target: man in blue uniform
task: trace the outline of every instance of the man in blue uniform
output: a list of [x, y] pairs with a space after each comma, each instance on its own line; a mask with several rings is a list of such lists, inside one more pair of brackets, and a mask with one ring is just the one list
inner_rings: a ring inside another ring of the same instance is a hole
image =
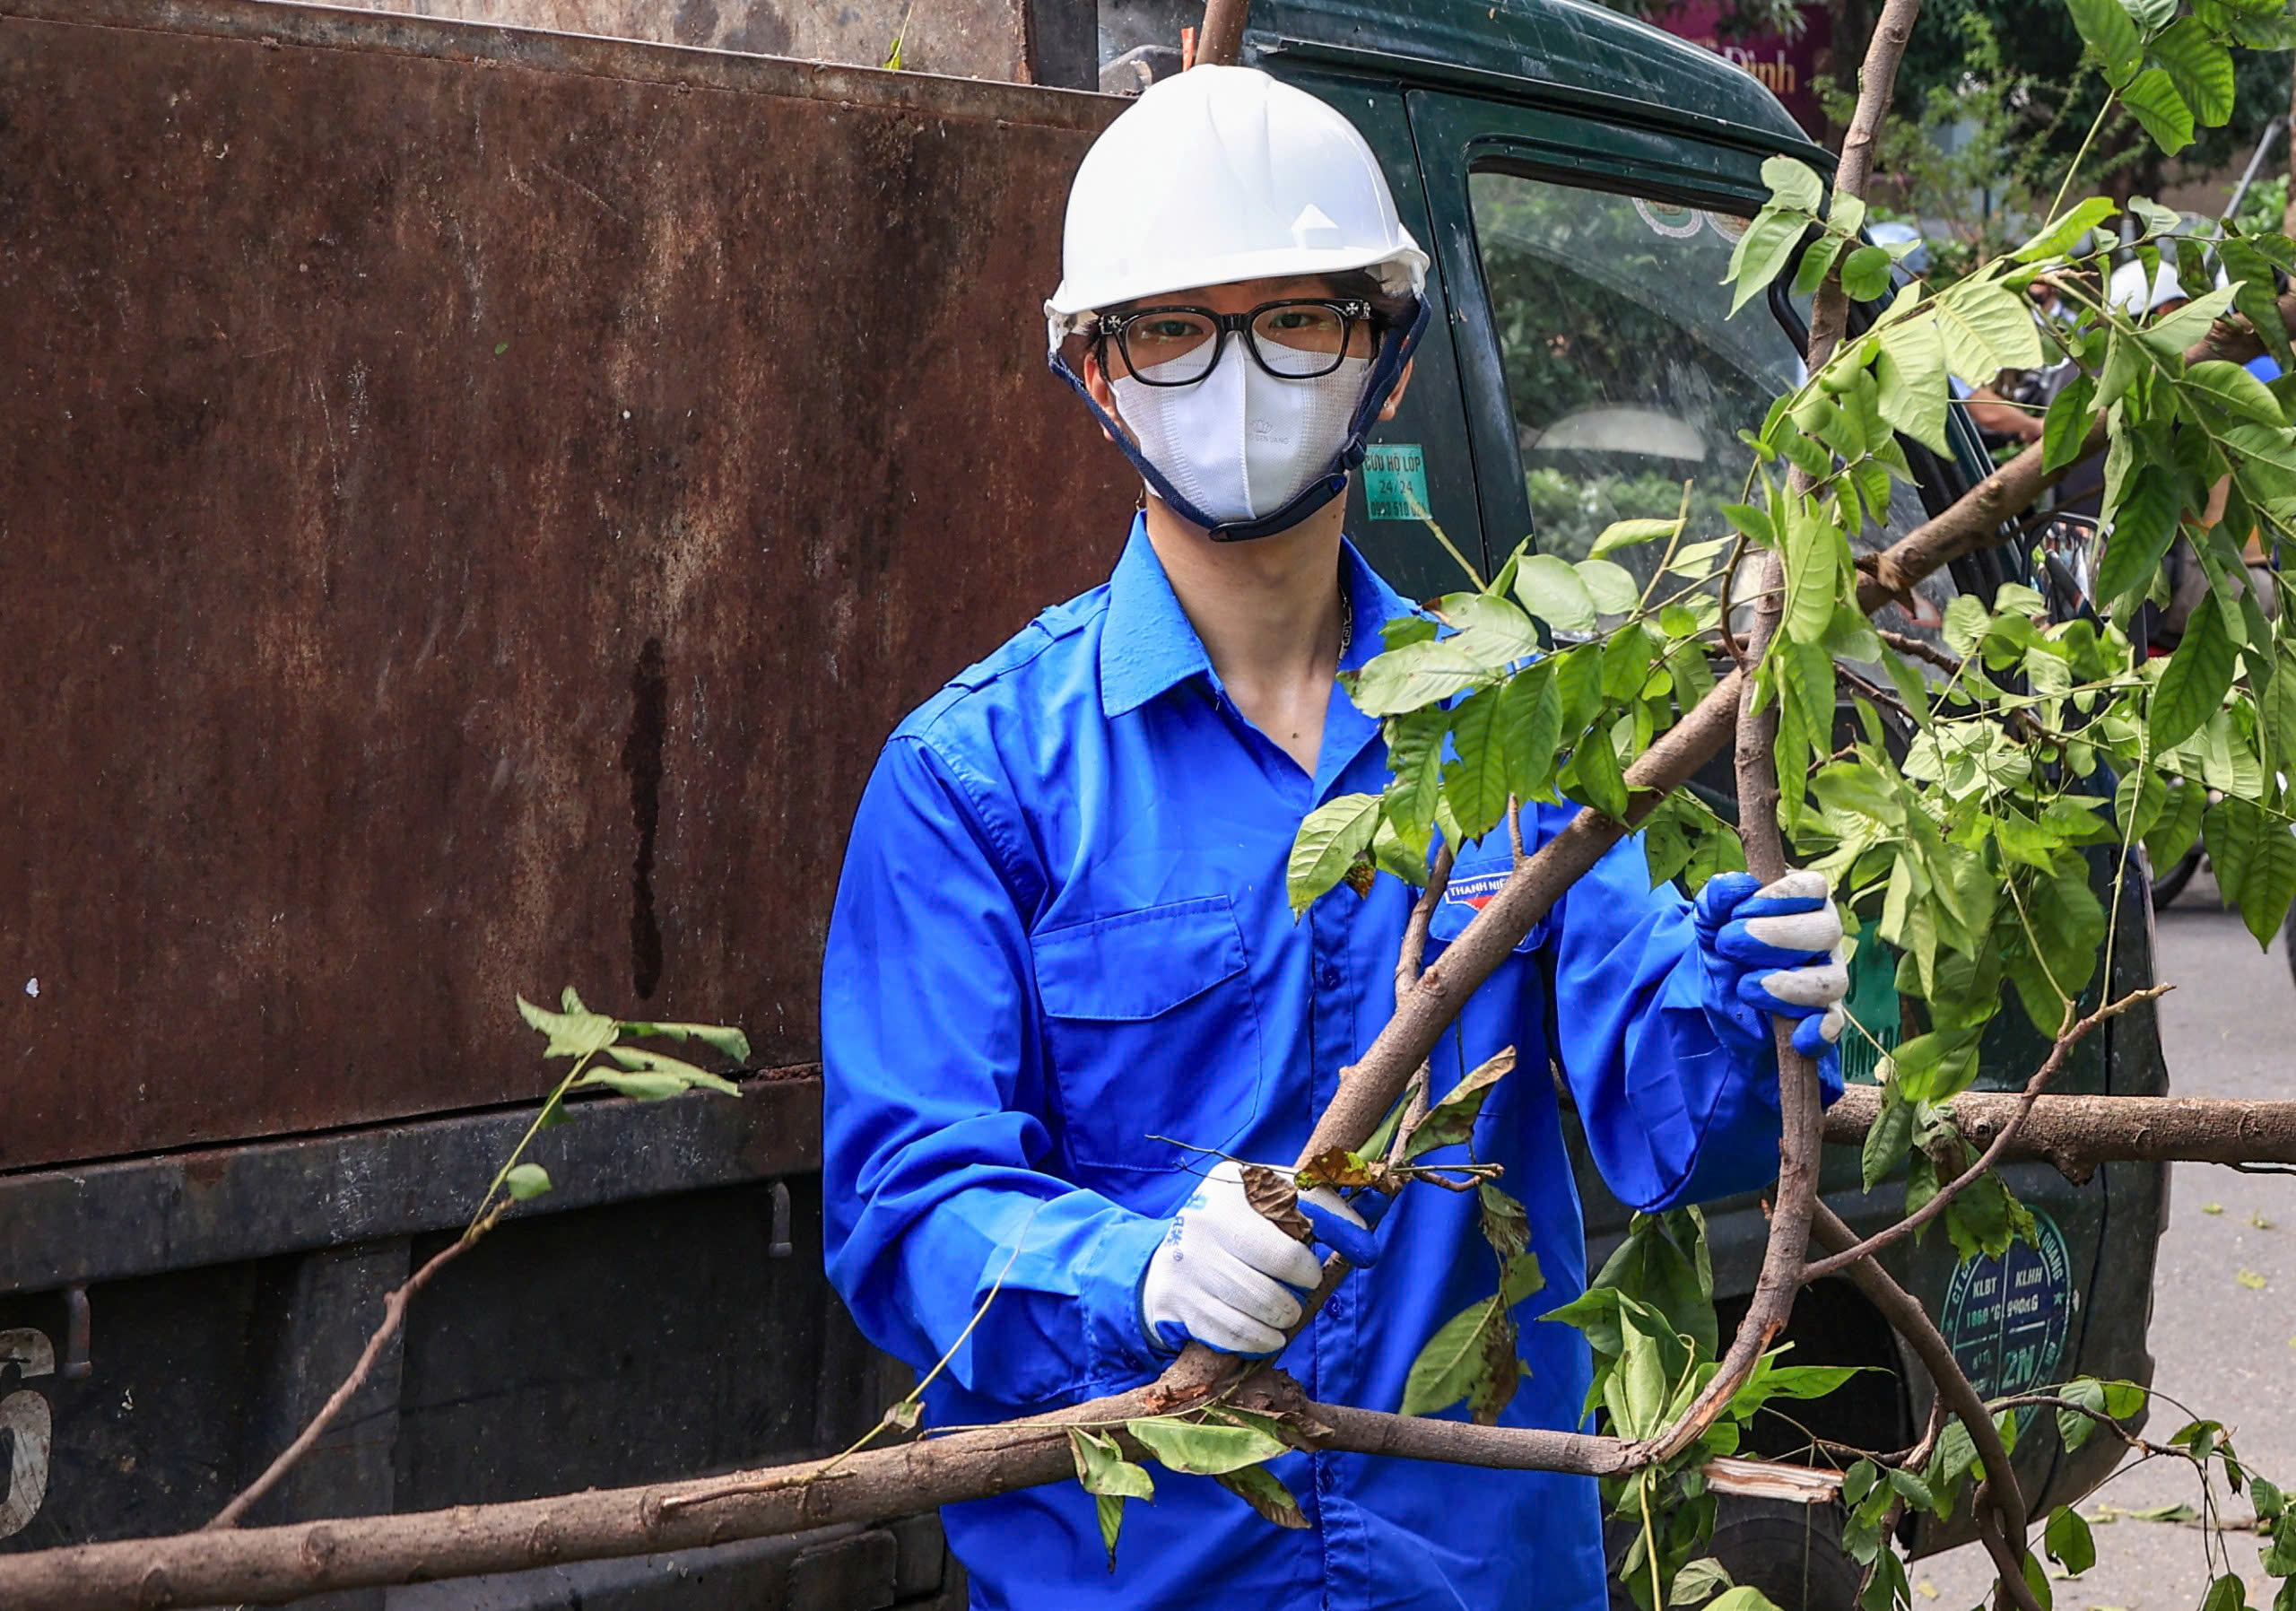
[[[1071, 191], [1063, 286], [1048, 305], [1056, 359], [1148, 488], [1109, 583], [1046, 614], [909, 717], [889, 743], [857, 813], [830, 935], [823, 994], [826, 1238], [831, 1274], [868, 1336], [920, 1370], [948, 1355], [926, 1403], [931, 1424], [995, 1422], [1142, 1384], [1191, 1337], [1240, 1354], [1274, 1352], [1314, 1398], [1391, 1410], [1416, 1352], [1444, 1319], [1496, 1288], [1471, 1195], [1406, 1191], [1377, 1230], [1380, 1254], [1286, 1345], [1318, 1258], [1255, 1213], [1219, 1154], [1287, 1164], [1390, 1008], [1397, 945], [1416, 892], [1383, 874], [1365, 897], [1337, 890], [1295, 923], [1286, 905], [1286, 854], [1301, 817], [1334, 795], [1385, 786], [1381, 735], [1334, 681], [1378, 651], [1381, 623], [1408, 610], [1341, 536], [1347, 468], [1407, 385], [1427, 259], [1400, 224], [1373, 153], [1338, 112], [1255, 71], [1205, 66], [1151, 88], [1094, 145]], [[1525, 1202], [1546, 1285], [1518, 1306], [1528, 1374], [1505, 1424], [1576, 1426], [1590, 1369], [1580, 1335], [1535, 1317], [1584, 1287], [1583, 1233], [1549, 1062], [1562, 1069], [1600, 1168], [1621, 1198], [1645, 1208], [1751, 1188], [1775, 1173], [1778, 1094], [1765, 1011], [1789, 1014], [1830, 1069], [1846, 982], [1822, 878], [1713, 880], [1695, 909], [1650, 883], [1639, 841], [1626, 840], [1570, 893], [1467, 1006], [1433, 1058], [1436, 1094], [1503, 1046], [1521, 1058], [1485, 1106], [1474, 1147]], [[1070, 1483], [948, 1507], [944, 1519], [978, 1607], [1602, 1607], [1605, 1597], [1596, 1490], [1587, 1479], [1295, 1453], [1274, 1463], [1312, 1527], [1280, 1532], [1211, 1481], [1159, 1470], [1154, 1502], [1131, 1505], [1111, 1572], [1088, 1495]], [[1429, 946], [1439, 956], [1509, 863], [1501, 836], [1463, 849]], [[1570, 811], [1526, 808], [1526, 838], [1551, 838]]]

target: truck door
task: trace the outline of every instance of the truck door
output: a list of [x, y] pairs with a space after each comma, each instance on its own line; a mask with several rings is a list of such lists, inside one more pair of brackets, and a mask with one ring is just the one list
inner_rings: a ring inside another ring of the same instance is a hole
[[[1521, 536], [1519, 523], [1489, 527], [1478, 501], [1476, 473], [1450, 334], [1454, 302], [1439, 257], [1429, 272], [1430, 327], [1414, 358], [1412, 381], [1396, 418], [1375, 428], [1362, 470], [1352, 479], [1346, 529], [1370, 562], [1405, 597], [1427, 599], [1465, 585], [1457, 565], [1430, 532], [1430, 521], [1486, 577]], [[1403, 223], [1435, 258], [1431, 214], [1403, 91], [1393, 81], [1300, 69], [1278, 57], [1264, 64], [1288, 82], [1331, 104], [1354, 122], [1379, 159]]]

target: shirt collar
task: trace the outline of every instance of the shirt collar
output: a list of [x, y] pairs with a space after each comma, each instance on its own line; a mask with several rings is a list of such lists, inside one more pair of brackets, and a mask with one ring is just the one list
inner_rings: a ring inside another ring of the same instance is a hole
[[[1198, 674], [1217, 682], [1201, 641], [1179, 605], [1145, 530], [1144, 514], [1136, 512], [1126, 546], [1112, 575], [1099, 661], [1104, 716], [1113, 720]], [[1340, 668], [1354, 670], [1384, 649], [1381, 628], [1393, 618], [1414, 612], [1365, 562], [1351, 542], [1342, 539], [1342, 578], [1353, 613], [1352, 638]]]

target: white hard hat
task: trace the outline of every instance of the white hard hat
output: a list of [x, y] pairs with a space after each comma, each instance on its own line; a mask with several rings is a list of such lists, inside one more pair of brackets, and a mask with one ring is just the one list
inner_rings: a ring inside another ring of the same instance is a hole
[[2133, 259], [2116, 267], [2109, 279], [2109, 296], [2112, 305], [2124, 313], [2140, 317], [2156, 310], [2170, 301], [2189, 300], [2168, 256], [2163, 256], [2147, 290], [2147, 276], [2142, 261]]
[[1429, 258], [1400, 222], [1387, 184], [1369, 144], [1343, 114], [1317, 98], [1251, 68], [1205, 65], [1155, 83], [1104, 131], [1087, 153], [1073, 184], [1065, 221], [1063, 283], [1045, 306], [1052, 343], [1084, 324], [1079, 316], [1137, 299], [1242, 280], [1334, 274], [1369, 269], [1392, 294], [1422, 292]]

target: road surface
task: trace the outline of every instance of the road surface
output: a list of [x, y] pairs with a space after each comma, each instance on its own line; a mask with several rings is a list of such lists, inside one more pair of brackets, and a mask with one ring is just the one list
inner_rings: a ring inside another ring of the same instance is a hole
[[[2151, 1334], [2158, 1390], [2231, 1426], [2239, 1457], [2284, 1487], [2296, 1487], [2296, 1177], [2254, 1175], [2197, 1164], [2175, 1166], [2169, 1226], [2161, 1245]], [[2231, 1098], [2296, 1098], [2296, 992], [2281, 938], [2262, 954], [2234, 915], [2218, 907], [2215, 889], [2205, 871], [2157, 920], [2159, 977], [2178, 986], [2160, 1006], [2173, 1093]], [[2136, 1520], [2124, 1513], [2199, 1501], [2190, 1466], [2157, 1461], [2124, 1467], [2080, 1508], [2096, 1525], [2097, 1563], [2084, 1575], [2054, 1584], [2057, 1611], [2195, 1611], [2208, 1582], [2204, 1532], [2193, 1525]], [[1979, 1546], [1912, 1564], [1916, 1607], [1963, 1611], [1985, 1599], [1992, 1572]], [[2253, 1605], [2267, 1605], [2252, 1533], [2230, 1534], [2231, 1568], [2245, 1577]], [[2177, 1409], [2158, 1402], [2147, 1434], [2163, 1439], [2184, 1423]], [[2227, 1519], [2249, 1520], [2248, 1506], [2219, 1492]]]

